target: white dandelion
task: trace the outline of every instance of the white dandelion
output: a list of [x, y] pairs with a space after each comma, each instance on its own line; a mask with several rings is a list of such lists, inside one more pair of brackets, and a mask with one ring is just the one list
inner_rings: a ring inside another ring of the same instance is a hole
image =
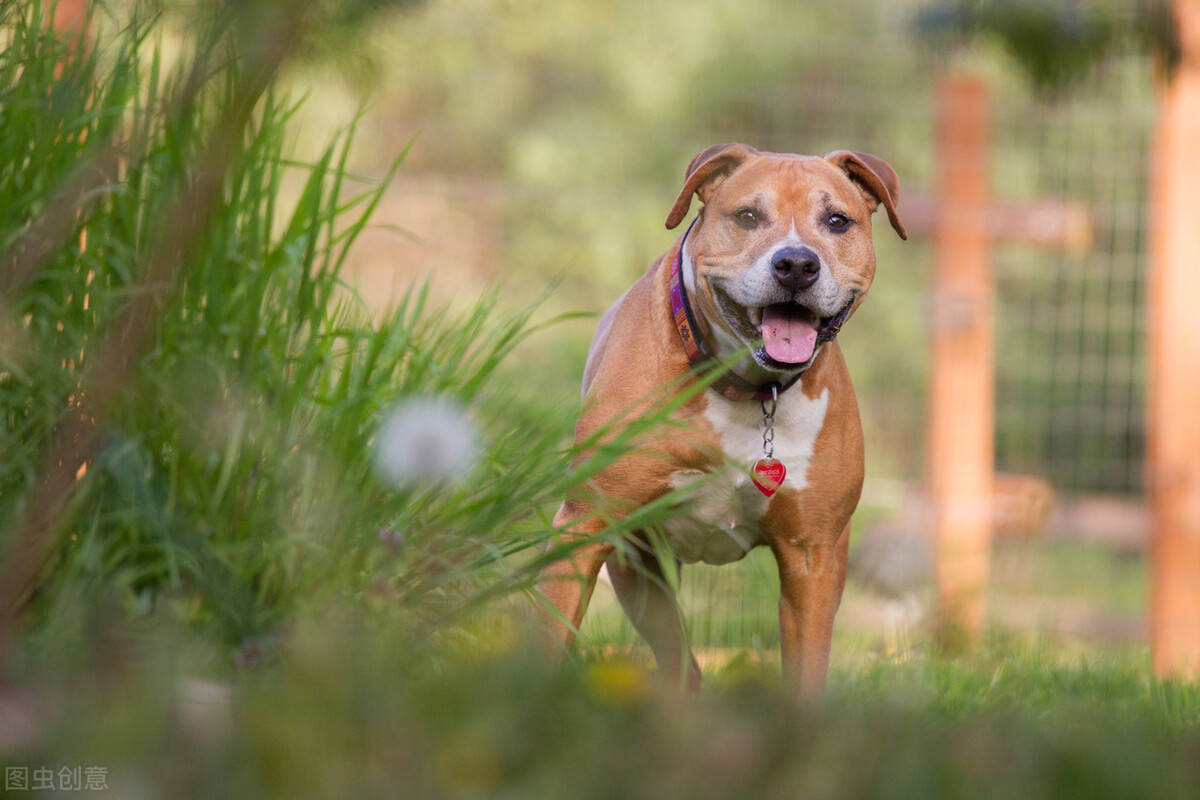
[[480, 433], [465, 409], [454, 399], [446, 397], [413, 397], [399, 401], [386, 413], [377, 433], [374, 454], [374, 464], [379, 476], [392, 484], [404, 487], [431, 482], [462, 483], [475, 467], [480, 452]]

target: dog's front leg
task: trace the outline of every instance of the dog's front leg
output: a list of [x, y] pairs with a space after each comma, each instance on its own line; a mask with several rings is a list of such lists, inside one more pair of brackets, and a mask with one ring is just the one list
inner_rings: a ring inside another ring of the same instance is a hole
[[568, 502], [564, 502], [557, 513], [554, 522], [556, 528], [566, 527], [563, 532], [551, 540], [550, 549], [564, 548], [565, 554], [542, 569], [539, 576], [538, 590], [557, 613], [548, 608], [543, 609], [541, 631], [547, 650], [557, 658], [563, 658], [574, 641], [589, 601], [600, 569], [615, 547], [608, 542], [594, 537], [605, 529], [604, 522], [594, 516], [588, 516]]
[[690, 694], [698, 694], [701, 677], [700, 668], [688, 644], [685, 624], [674, 594], [667, 582], [662, 565], [642, 539], [638, 548], [626, 555], [616, 551], [607, 561], [608, 572], [619, 601], [633, 625], [650, 646], [655, 656], [661, 676], [669, 687], [681, 689]]
[[824, 691], [830, 657], [834, 619], [841, 599], [846, 575], [849, 535], [848, 522], [839, 537], [819, 536], [810, 538], [802, 536], [778, 537], [771, 542], [780, 574], [781, 594], [779, 608], [782, 664], [785, 681], [798, 689], [806, 699], [818, 699]]

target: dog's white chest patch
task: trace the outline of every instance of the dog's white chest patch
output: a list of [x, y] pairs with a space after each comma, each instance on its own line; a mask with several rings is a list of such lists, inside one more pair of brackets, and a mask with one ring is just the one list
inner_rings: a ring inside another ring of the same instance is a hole
[[[702, 480], [680, 508], [679, 514], [663, 526], [677, 557], [685, 563], [723, 564], [737, 560], [763, 541], [759, 522], [766, 510], [768, 500], [753, 484], [749, 475], [749, 467], [763, 455], [763, 417], [760, 404], [754, 401], [732, 402], [710, 391], [704, 416], [716, 431], [728, 463], [720, 474], [708, 476], [696, 471], [681, 471], [674, 474], [671, 483], [677, 488]], [[806, 397], [797, 385], [780, 398], [775, 417], [774, 455], [788, 469], [784, 486], [801, 490], [808, 485], [807, 474], [817, 437], [824, 423], [829, 397], [828, 388], [813, 400]]]

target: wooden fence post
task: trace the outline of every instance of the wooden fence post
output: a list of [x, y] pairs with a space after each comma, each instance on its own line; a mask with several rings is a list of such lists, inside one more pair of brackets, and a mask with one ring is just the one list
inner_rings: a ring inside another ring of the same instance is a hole
[[53, 13], [52, 24], [55, 30], [64, 33], [87, 34], [82, 29], [87, 13], [88, 0], [44, 0], [44, 8]]
[[1174, 7], [1183, 54], [1177, 70], [1162, 91], [1154, 151], [1150, 219], [1151, 262], [1148, 316], [1149, 373], [1148, 398], [1148, 481], [1152, 520], [1151, 559], [1150, 641], [1153, 671], [1158, 675], [1200, 679], [1200, 305], [1200, 225], [1196, 216], [1195, 194], [1200, 184], [1200, 0], [1176, 0]]
[[972, 639], [983, 629], [991, 536], [991, 486], [994, 466], [993, 423], [994, 416], [993, 281], [986, 222], [989, 205], [987, 88], [981, 79], [949, 76], [939, 86], [937, 134], [938, 160], [938, 215], [934, 226], [937, 250], [931, 314], [931, 372], [927, 427], [928, 482], [942, 632]]

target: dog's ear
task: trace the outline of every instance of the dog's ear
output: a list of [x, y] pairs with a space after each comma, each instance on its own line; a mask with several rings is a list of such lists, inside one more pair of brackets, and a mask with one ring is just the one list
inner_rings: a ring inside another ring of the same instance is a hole
[[860, 186], [867, 197], [873, 200], [872, 211], [881, 203], [885, 206], [891, 225], [901, 238], [907, 240], [906, 230], [898, 214], [896, 206], [899, 200], [899, 185], [898, 178], [894, 170], [885, 160], [867, 153], [843, 150], [827, 153], [824, 158], [848, 174], [851, 180]]
[[739, 166], [748, 157], [757, 153], [755, 149], [741, 143], [728, 143], [712, 146], [700, 152], [689, 164], [685, 173], [685, 182], [666, 220], [666, 228], [672, 229], [679, 225], [686, 216], [689, 210], [693, 194], [699, 193], [703, 203], [714, 189]]

